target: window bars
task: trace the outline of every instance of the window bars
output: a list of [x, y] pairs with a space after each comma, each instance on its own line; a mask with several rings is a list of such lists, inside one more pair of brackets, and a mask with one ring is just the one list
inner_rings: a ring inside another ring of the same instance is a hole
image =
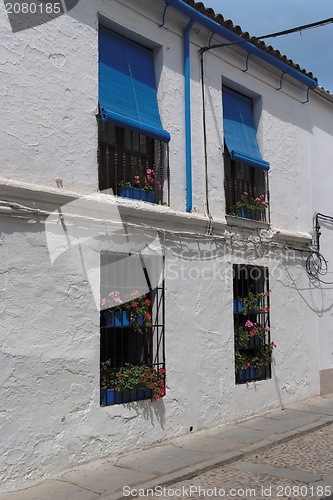
[[161, 141], [146, 136], [138, 132], [116, 126], [108, 122], [104, 122], [98, 116], [99, 132], [98, 163], [99, 167], [99, 188], [101, 192], [112, 188], [114, 194], [121, 197], [134, 199], [157, 204], [170, 204], [170, 172], [168, 160], [168, 145]]
[[232, 160], [227, 150], [224, 154], [224, 162], [225, 176], [224, 183], [226, 202], [226, 213], [238, 217], [261, 221], [262, 222], [269, 222], [268, 195], [268, 180], [267, 171], [247, 164]]
[[[165, 303], [164, 282], [155, 288], [151, 288], [147, 269], [142, 266], [142, 260], [139, 255], [117, 254], [104, 251], [101, 255], [101, 305], [102, 309], [100, 313], [100, 357], [101, 405], [108, 405], [124, 403], [141, 399], [150, 399], [165, 396], [165, 349], [164, 326], [164, 307]], [[142, 269], [147, 281], [150, 291], [146, 294], [142, 288]], [[154, 273], [153, 267], [158, 268], [157, 258], [150, 256], [149, 268]]]
[[233, 285], [234, 333], [235, 373], [236, 385], [246, 382], [271, 378], [271, 358], [274, 345], [270, 340], [270, 301], [268, 275], [268, 269], [263, 267], [238, 265], [233, 265]]

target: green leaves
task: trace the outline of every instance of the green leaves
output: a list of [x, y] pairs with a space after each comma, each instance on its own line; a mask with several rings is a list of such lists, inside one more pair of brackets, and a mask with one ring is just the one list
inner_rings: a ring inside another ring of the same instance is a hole
[[231, 213], [235, 216], [239, 216], [239, 212], [243, 209], [247, 212], [252, 214], [255, 213], [260, 213], [264, 212], [268, 204], [265, 200], [265, 195], [261, 195], [255, 198], [251, 196], [245, 191], [241, 196], [239, 200], [233, 207]]

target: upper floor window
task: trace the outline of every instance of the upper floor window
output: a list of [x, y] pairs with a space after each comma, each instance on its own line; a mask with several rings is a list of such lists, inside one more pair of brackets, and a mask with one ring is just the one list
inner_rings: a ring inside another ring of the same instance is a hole
[[262, 159], [258, 145], [254, 123], [251, 99], [235, 92], [227, 87], [223, 87], [223, 116], [225, 147], [225, 181], [226, 213], [244, 218], [266, 221], [268, 213], [268, 184], [267, 173], [270, 164]]
[[113, 189], [115, 195], [157, 203], [162, 203], [169, 198], [169, 183], [168, 168], [164, 169], [166, 152], [165, 146], [170, 139], [170, 134], [162, 128], [158, 107], [153, 55], [152, 51], [100, 25], [99, 36], [99, 105], [100, 109], [99, 122], [99, 190]]

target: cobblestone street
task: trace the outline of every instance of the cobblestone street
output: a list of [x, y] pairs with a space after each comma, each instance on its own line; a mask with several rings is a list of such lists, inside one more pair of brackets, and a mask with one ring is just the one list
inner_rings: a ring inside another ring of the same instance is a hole
[[333, 425], [331, 424], [321, 429], [300, 437], [295, 438], [285, 443], [275, 446], [268, 450], [255, 453], [243, 459], [222, 467], [218, 467], [191, 479], [168, 486], [162, 491], [167, 495], [158, 494], [148, 498], [164, 498], [168, 499], [181, 498], [197, 499], [212, 498], [232, 498], [241, 500], [253, 498], [260, 499], [264, 498], [307, 499], [318, 499], [329, 496], [333, 490]]

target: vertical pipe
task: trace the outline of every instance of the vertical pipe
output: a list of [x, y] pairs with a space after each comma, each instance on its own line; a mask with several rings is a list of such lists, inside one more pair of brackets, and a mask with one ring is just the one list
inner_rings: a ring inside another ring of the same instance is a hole
[[188, 23], [184, 31], [184, 78], [185, 110], [185, 130], [186, 152], [186, 212], [191, 212], [192, 208], [192, 156], [191, 133], [191, 118], [190, 81], [191, 83], [190, 74], [190, 32], [195, 22], [192, 18]]

